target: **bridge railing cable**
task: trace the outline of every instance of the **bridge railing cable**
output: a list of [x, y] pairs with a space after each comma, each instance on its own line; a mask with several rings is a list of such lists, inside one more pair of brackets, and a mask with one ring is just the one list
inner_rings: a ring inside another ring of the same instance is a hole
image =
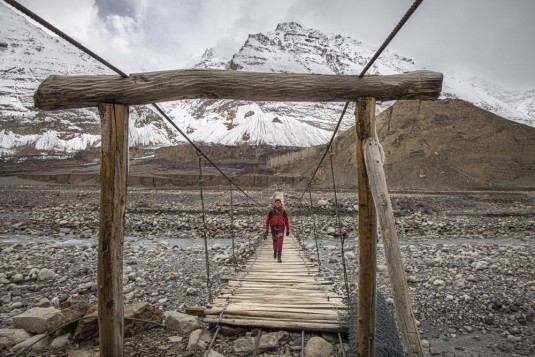
[[[3, 0], [8, 4], [57, 35], [83, 52], [87, 54], [124, 78], [128, 78], [128, 75], [101, 57], [54, 26], [30, 10], [14, 0]], [[234, 186], [249, 199], [258, 205], [259, 203], [244, 191], [236, 184], [211, 160], [205, 155], [202, 151], [171, 119], [156, 103], [152, 104], [155, 108], [168, 122], [172, 126], [187, 140], [189, 144], [193, 146], [197, 152], [209, 162], [230, 184]]]
[[208, 228], [206, 220], [203, 189], [204, 183], [202, 168], [202, 157], [198, 152], [199, 179], [200, 197], [202, 212], [203, 234], [205, 256], [206, 272], [207, 276], [206, 277], [206, 281], [208, 296], [208, 302], [212, 304], [212, 297], [210, 277], [210, 264], [208, 250]]
[[[362, 78], [375, 61], [381, 54], [387, 46], [396, 35], [410, 17], [416, 10], [423, 1], [424, 0], [415, 0], [411, 7], [407, 11], [402, 18], [391, 32], [387, 38], [373, 56], [357, 77]], [[330, 140], [320, 161], [298, 201], [299, 202], [301, 201], [306, 192], [310, 187], [311, 183], [324, 160], [331, 147], [345, 113], [350, 102], [349, 101], [345, 103], [342, 113], [334, 130]]]
[[345, 251], [344, 246], [346, 234], [342, 232], [337, 195], [336, 182], [334, 169], [333, 160], [334, 153], [332, 152], [332, 148], [330, 148], [329, 153], [332, 180], [333, 186], [334, 198], [335, 212], [337, 227], [337, 233], [340, 238], [341, 248], [342, 263], [344, 279], [345, 286], [347, 298], [349, 299], [349, 289], [345, 256]]
[[311, 194], [311, 190], [309, 189], [310, 204], [309, 209], [310, 213], [313, 223], [313, 230], [315, 242], [315, 246], [317, 255], [318, 267], [318, 272], [321, 268], [321, 262], [319, 252], [318, 242], [317, 235], [316, 219], [316, 215], [313, 211], [313, 203]]

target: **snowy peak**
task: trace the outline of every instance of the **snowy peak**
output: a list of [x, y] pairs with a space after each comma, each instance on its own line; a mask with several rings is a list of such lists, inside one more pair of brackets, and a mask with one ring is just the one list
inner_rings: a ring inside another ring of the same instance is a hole
[[[275, 32], [270, 32], [250, 35], [244, 45], [232, 59], [230, 68], [240, 70], [253, 71], [328, 74], [341, 74], [350, 75], [359, 74], [375, 53], [375, 48], [346, 36], [336, 34], [324, 33], [315, 29], [306, 28], [295, 22], [277, 24]], [[367, 74], [392, 74], [419, 69], [414, 66], [414, 62], [410, 59], [386, 51], [373, 66]]]
[[215, 52], [213, 48], [207, 48], [201, 58], [196, 61], [192, 68], [199, 68], [224, 69], [227, 67], [229, 60], [223, 57], [216, 56]]
[[299, 32], [303, 30], [303, 26], [296, 22], [284, 22], [278, 24], [275, 30], [275, 32], [284, 32], [288, 33], [295, 32]]

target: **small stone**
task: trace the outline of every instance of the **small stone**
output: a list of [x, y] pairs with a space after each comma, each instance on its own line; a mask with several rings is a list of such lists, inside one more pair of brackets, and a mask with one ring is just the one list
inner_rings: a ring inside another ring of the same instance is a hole
[[430, 346], [430, 345], [429, 341], [425, 340], [421, 340], [421, 344], [423, 348], [429, 348]]
[[388, 267], [385, 265], [377, 265], [377, 271], [380, 272], [386, 272], [388, 271]]
[[44, 280], [48, 280], [53, 278], [57, 276], [52, 270], [45, 268], [43, 268], [39, 273], [38, 278], [40, 281]]
[[182, 342], [183, 338], [182, 336], [172, 336], [168, 337], [169, 338], [167, 339], [171, 342], [175, 343]]
[[473, 275], [469, 275], [466, 280], [470, 282], [476, 282], [477, 280], [475, 276]]
[[511, 342], [517, 342], [521, 340], [521, 339], [522, 338], [511, 335], [507, 335], [507, 338], [506, 339]]
[[446, 283], [443, 280], [437, 279], [433, 281], [433, 285], [438, 286], [444, 285]]
[[10, 305], [10, 310], [13, 310], [21, 308], [24, 305], [20, 302], [15, 302]]

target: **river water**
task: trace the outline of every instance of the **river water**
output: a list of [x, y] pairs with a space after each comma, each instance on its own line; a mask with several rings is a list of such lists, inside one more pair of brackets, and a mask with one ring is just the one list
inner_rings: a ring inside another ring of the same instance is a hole
[[[435, 244], [454, 245], [526, 245], [535, 246], [535, 238], [493, 237], [480, 238], [468, 237], [450, 237], [446, 236], [424, 237], [419, 236], [417, 237], [400, 237], [400, 245], [431, 245]], [[31, 243], [57, 245], [87, 245], [96, 246], [98, 242], [97, 238], [80, 239], [73, 236], [58, 237], [40, 236], [18, 235], [0, 235], [0, 243], [19, 244], [26, 244]], [[150, 239], [125, 236], [125, 242], [135, 245], [148, 246], [154, 245], [160, 243], [166, 243], [173, 247], [195, 247], [204, 246], [204, 242], [202, 237], [193, 238], [177, 238], [161, 237], [155, 236]], [[217, 244], [225, 248], [232, 246], [232, 240], [229, 238], [220, 238], [214, 239], [208, 238], [208, 245]], [[322, 245], [340, 245], [340, 240], [335, 238], [318, 238], [318, 242]], [[345, 247], [355, 247], [357, 243], [356, 239], [346, 239], [345, 243]], [[235, 245], [247, 242], [247, 239], [240, 237], [235, 239]], [[307, 244], [314, 243], [314, 239], [308, 239]]]

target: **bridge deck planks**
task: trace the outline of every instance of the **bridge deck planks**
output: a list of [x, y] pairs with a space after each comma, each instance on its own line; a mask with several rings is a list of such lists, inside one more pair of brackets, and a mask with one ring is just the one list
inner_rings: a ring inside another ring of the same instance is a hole
[[224, 325], [290, 330], [337, 332], [347, 332], [347, 327], [338, 314], [348, 310], [342, 297], [333, 291], [332, 278], [321, 276], [313, 263], [304, 260], [298, 253], [300, 249], [296, 241], [292, 238], [285, 238], [282, 258], [284, 263], [277, 263], [274, 258], [270, 239], [263, 241], [258, 248], [256, 259], [252, 259], [247, 262], [245, 271], [233, 277], [228, 277], [228, 286], [222, 290], [210, 306], [204, 310], [204, 322], [212, 324], [220, 323]]

